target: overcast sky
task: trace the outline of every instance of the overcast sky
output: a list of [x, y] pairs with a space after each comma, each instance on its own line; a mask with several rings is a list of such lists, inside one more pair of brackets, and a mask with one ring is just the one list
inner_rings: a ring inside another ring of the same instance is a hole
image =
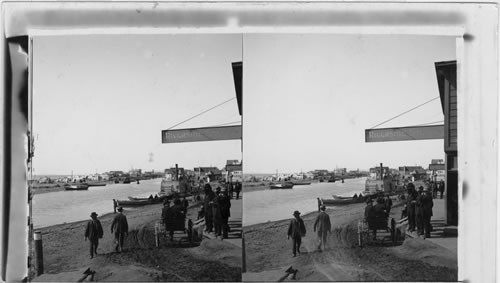
[[[135, 168], [162, 170], [178, 163], [180, 167], [209, 166], [224, 166], [226, 159], [241, 159], [241, 145], [239, 141], [227, 141], [167, 144], [161, 144], [161, 131], [226, 100], [235, 97], [231, 63], [244, 60], [243, 83], [244, 102], [243, 155], [245, 173], [294, 172], [341, 167], [367, 169], [383, 162], [386, 166], [417, 165], [427, 166], [432, 159], [444, 158], [443, 140], [365, 143], [365, 130], [439, 95], [434, 67], [434, 62], [455, 60], [455, 38], [431, 36], [392, 36], [260, 34], [230, 35], [157, 35], [69, 36], [37, 37], [34, 41], [34, 93], [35, 174], [82, 174]], [[388, 127], [420, 125], [444, 120], [439, 98], [420, 108], [381, 126]], [[206, 127], [239, 121], [236, 99], [177, 128]]]
[[[421, 165], [425, 167], [434, 159], [444, 159], [444, 140], [407, 141], [376, 143], [365, 143], [365, 130], [431, 99], [439, 96], [434, 63], [440, 61], [455, 60], [455, 37], [419, 36], [291, 35], [255, 34], [244, 36], [244, 115], [243, 119], [244, 149], [244, 173], [298, 172], [302, 170], [346, 168], [364, 170], [382, 163], [393, 168], [404, 165]], [[420, 108], [379, 127], [381, 128], [420, 125], [444, 120], [439, 98]]]
[[[226, 100], [235, 97], [235, 91], [231, 63], [242, 60], [242, 35], [114, 35], [110, 36], [68, 36], [38, 37], [34, 39], [34, 72], [33, 91], [35, 147], [34, 169], [36, 174], [84, 174], [114, 170], [128, 170], [134, 168], [162, 170], [178, 163], [180, 167], [191, 169], [195, 166], [224, 166], [227, 159], [241, 159], [241, 141], [225, 141], [170, 144], [161, 144], [161, 131]], [[176, 128], [205, 127], [240, 121], [236, 99]]]

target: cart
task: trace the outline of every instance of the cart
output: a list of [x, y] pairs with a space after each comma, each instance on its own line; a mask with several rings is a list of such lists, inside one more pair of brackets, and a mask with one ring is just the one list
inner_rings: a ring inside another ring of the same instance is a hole
[[358, 243], [361, 248], [365, 245], [381, 245], [390, 244], [394, 245], [396, 241], [396, 226], [394, 218], [392, 218], [389, 225], [389, 217], [373, 217], [368, 222], [365, 218], [358, 221]]
[[169, 237], [169, 239], [172, 243], [174, 240], [174, 236], [179, 234], [186, 235], [186, 237], [181, 236], [178, 240], [178, 243], [180, 243], [184, 237], [191, 243], [193, 242], [193, 223], [191, 219], [186, 219], [185, 212], [181, 210], [172, 210], [168, 211], [166, 217], [162, 221], [158, 221], [155, 225], [155, 234], [156, 246], [159, 247], [161, 235], [165, 238]]

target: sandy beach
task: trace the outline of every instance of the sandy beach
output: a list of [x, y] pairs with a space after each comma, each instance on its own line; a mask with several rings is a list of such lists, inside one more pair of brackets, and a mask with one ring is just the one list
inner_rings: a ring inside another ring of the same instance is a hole
[[[98, 256], [91, 259], [89, 253], [89, 243], [84, 241], [85, 221], [57, 225], [39, 229], [42, 233], [44, 261], [44, 274], [32, 280], [40, 282], [58, 282], [77, 281], [82, 275], [83, 271], [89, 268], [96, 271], [94, 281], [141, 281], [241, 281], [241, 248], [226, 241], [205, 239], [200, 243], [191, 244], [185, 239], [178, 244], [177, 240], [183, 238], [186, 234], [175, 234], [175, 240], [173, 244], [166, 239], [161, 239], [159, 248], [155, 247], [154, 224], [161, 219], [161, 204], [145, 206], [137, 209], [129, 209], [125, 208], [124, 213], [128, 218], [129, 226], [129, 234], [124, 244], [125, 251], [121, 253], [116, 253], [110, 228], [114, 213], [97, 216], [103, 225], [104, 237], [99, 241]], [[188, 209], [188, 218], [195, 219], [200, 206], [195, 204]]]
[[[306, 225], [307, 235], [303, 238], [302, 253], [296, 257], [292, 257], [292, 247], [291, 240], [287, 240], [287, 232], [289, 220], [270, 222], [244, 227], [244, 233], [246, 248], [246, 256], [247, 272], [243, 274], [243, 281], [278, 281], [290, 266], [299, 270], [296, 279], [300, 281], [457, 281], [457, 256], [448, 250], [429, 241], [421, 239], [407, 239], [399, 246], [369, 246], [359, 247], [357, 243], [357, 222], [363, 217], [365, 204], [355, 204], [347, 206], [341, 210], [327, 210], [332, 223], [332, 232], [329, 237], [328, 249], [322, 252], [316, 251], [317, 241], [313, 226], [317, 212], [310, 213], [302, 216]], [[399, 219], [402, 207], [398, 207], [391, 210], [391, 217]], [[290, 211], [290, 220], [293, 215]]]

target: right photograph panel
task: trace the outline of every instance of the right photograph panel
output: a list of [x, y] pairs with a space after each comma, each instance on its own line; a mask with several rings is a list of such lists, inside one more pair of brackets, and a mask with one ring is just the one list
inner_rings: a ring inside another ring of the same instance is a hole
[[449, 36], [290, 34], [244, 34], [243, 39], [244, 90], [243, 145], [244, 174], [243, 181], [244, 281], [456, 281], [458, 277], [457, 252], [458, 223], [457, 110], [456, 38]]

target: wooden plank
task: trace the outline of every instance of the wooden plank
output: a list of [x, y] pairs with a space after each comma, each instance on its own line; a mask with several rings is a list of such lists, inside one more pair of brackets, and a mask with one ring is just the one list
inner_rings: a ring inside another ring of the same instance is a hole
[[193, 128], [186, 129], [168, 130], [162, 130], [162, 143], [173, 143], [192, 142], [207, 141], [230, 140], [241, 140], [242, 136], [242, 125], [236, 126], [215, 127]]
[[417, 140], [440, 139], [444, 139], [444, 125], [438, 125], [434, 126], [405, 127], [392, 128], [372, 129], [365, 130], [365, 142], [379, 142], [398, 141]]

